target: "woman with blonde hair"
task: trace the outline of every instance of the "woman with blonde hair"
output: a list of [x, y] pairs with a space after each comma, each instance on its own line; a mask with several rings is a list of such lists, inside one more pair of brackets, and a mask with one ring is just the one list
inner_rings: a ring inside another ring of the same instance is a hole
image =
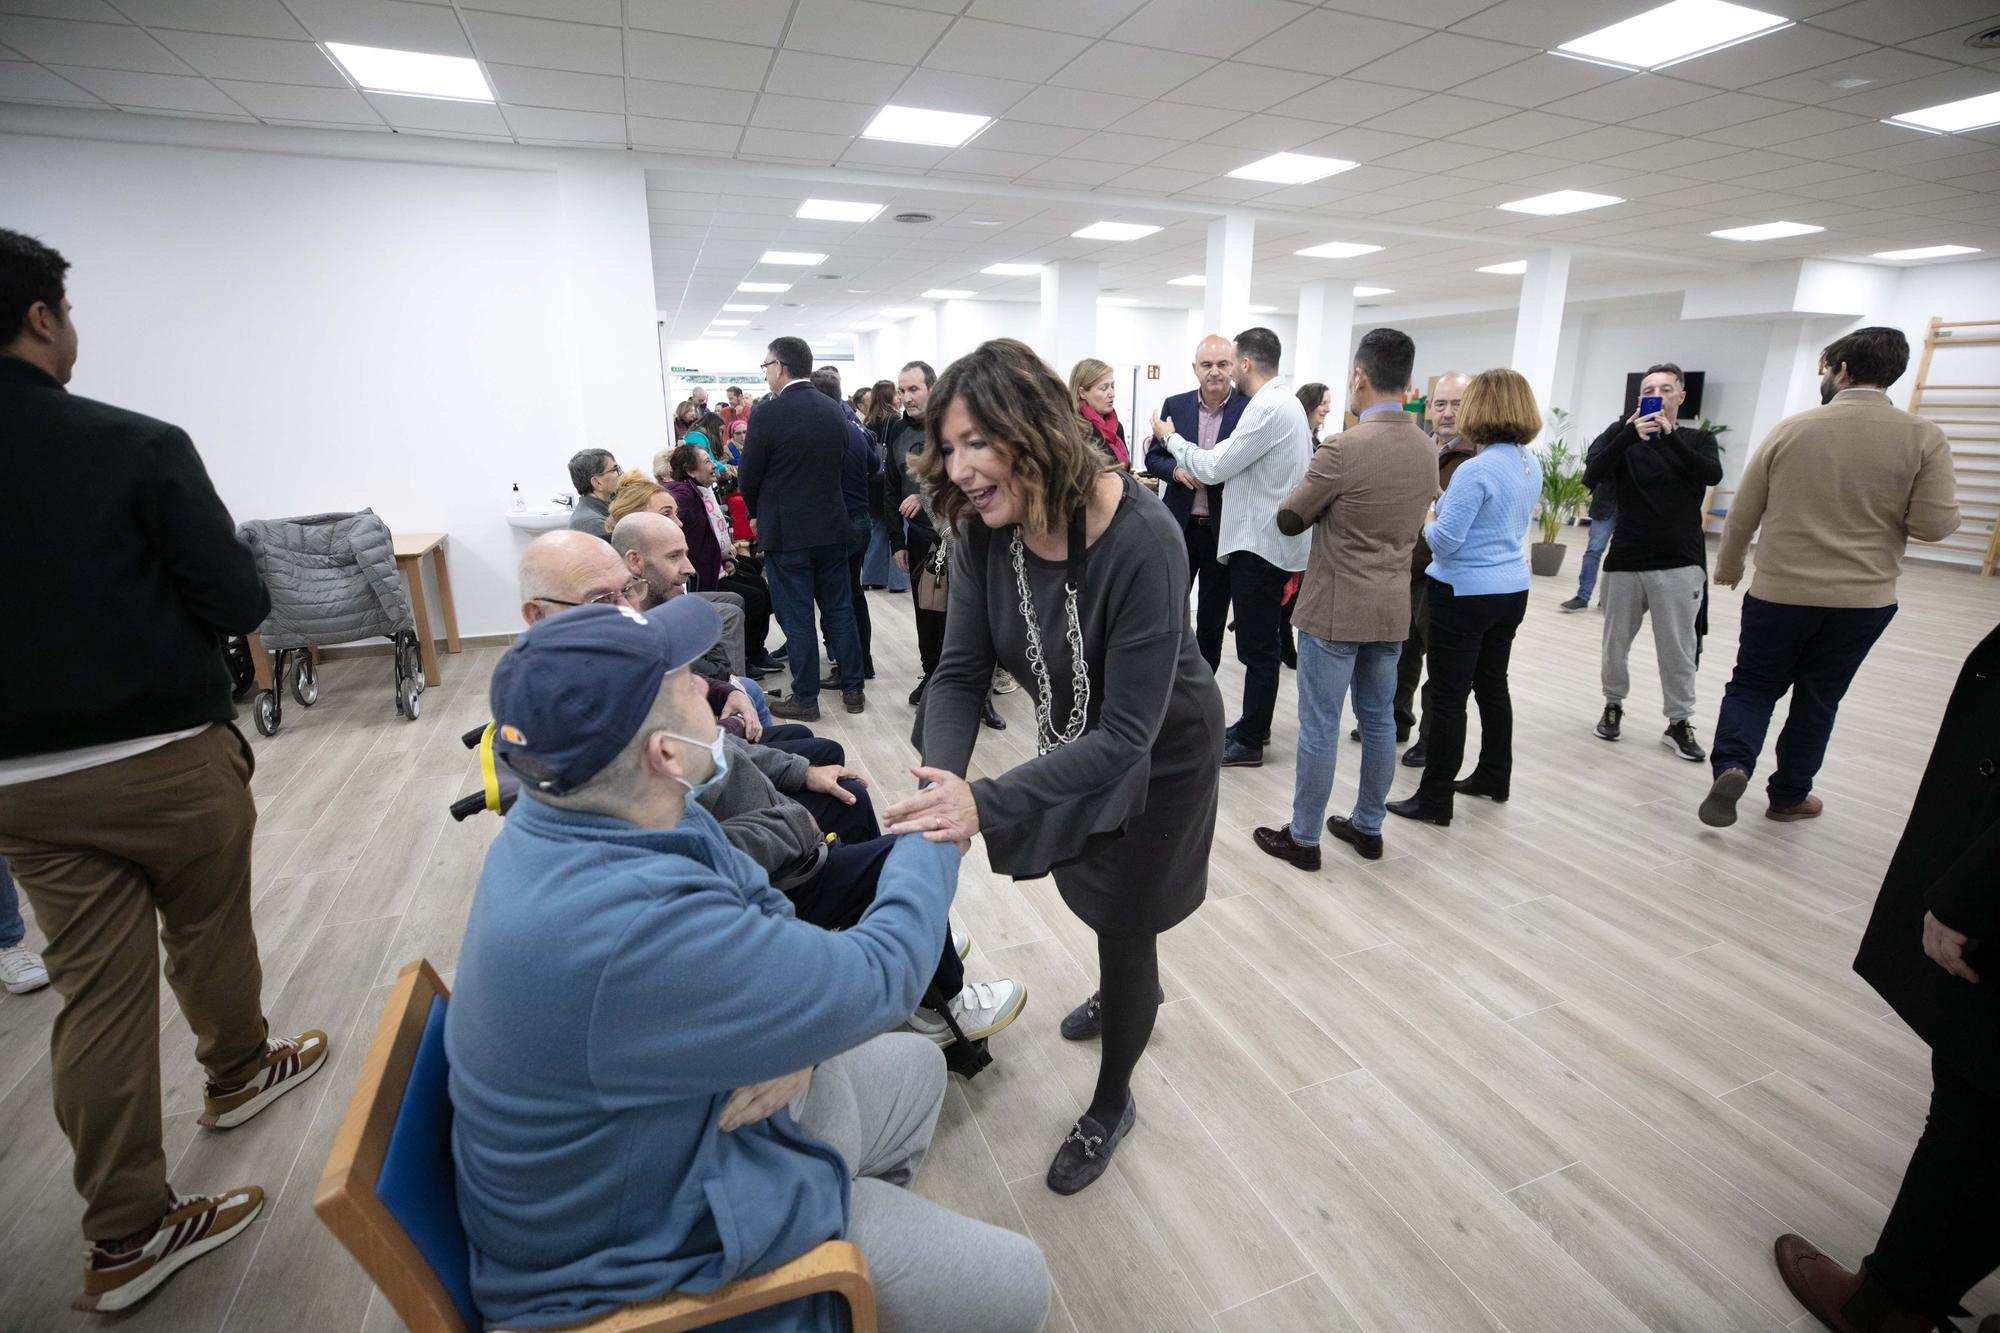
[[637, 512], [652, 512], [678, 519], [677, 508], [673, 497], [654, 478], [634, 468], [620, 476], [615, 493], [608, 504], [608, 516], [605, 523], [605, 532], [607, 536], [614, 530], [619, 520], [629, 514]]
[[[962, 843], [982, 833], [993, 870], [1022, 879], [1051, 874], [1066, 904], [1097, 934], [1101, 988], [1061, 1021], [1062, 1036], [1072, 1040], [1101, 1037], [1100, 1071], [1091, 1101], [1055, 1154], [1046, 1182], [1057, 1193], [1071, 1194], [1095, 1181], [1137, 1118], [1130, 1077], [1150, 1037], [1161, 999], [1156, 938], [1195, 911], [1205, 896], [1223, 738], [1222, 698], [1195, 642], [1188, 613], [1186, 547], [1174, 517], [1126, 471], [1111, 466], [1079, 420], [1070, 388], [1023, 343], [991, 341], [949, 367], [930, 390], [924, 452], [913, 456], [941, 528], [960, 528], [949, 576], [950, 608], [939, 662], [925, 688], [917, 726], [923, 789], [885, 811], [891, 831]], [[965, 779], [992, 670], [999, 664], [1029, 686], [1035, 704], [1037, 757], [970, 784]]]
[[[1423, 534], [1434, 556], [1428, 568], [1429, 627], [1426, 761], [1419, 787], [1409, 798], [1387, 803], [1389, 813], [1441, 826], [1451, 822], [1455, 792], [1504, 802], [1510, 797], [1512, 714], [1507, 675], [1513, 639], [1525, 613], [1529, 583], [1524, 537], [1539, 490], [1538, 469], [1527, 447], [1541, 429], [1542, 413], [1527, 380], [1511, 369], [1484, 371], [1469, 382], [1458, 418], [1459, 434], [1476, 453], [1457, 468]], [[1469, 776], [1457, 778], [1465, 743], [1468, 693], [1477, 697], [1482, 729], [1479, 761]]]
[[1069, 382], [1070, 393], [1078, 414], [1089, 427], [1087, 434], [1107, 452], [1118, 466], [1129, 468], [1129, 448], [1124, 431], [1115, 411], [1116, 381], [1114, 367], [1094, 358], [1083, 358], [1073, 367]]

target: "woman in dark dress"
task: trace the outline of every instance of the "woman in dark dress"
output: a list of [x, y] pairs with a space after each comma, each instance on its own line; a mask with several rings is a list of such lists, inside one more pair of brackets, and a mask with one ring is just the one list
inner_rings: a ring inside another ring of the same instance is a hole
[[[935, 842], [984, 835], [992, 867], [1020, 879], [1052, 874], [1065, 903], [1098, 935], [1101, 988], [1062, 1022], [1065, 1038], [1102, 1038], [1100, 1073], [1092, 1100], [1057, 1151], [1047, 1181], [1057, 1193], [1075, 1193], [1096, 1179], [1137, 1116], [1129, 1079], [1152, 1031], [1160, 999], [1156, 939], [1202, 903], [1215, 819], [1223, 724], [1221, 698], [1189, 626], [1185, 543], [1169, 512], [1087, 439], [1065, 383], [1020, 342], [996, 339], [948, 367], [930, 394], [927, 449], [916, 463], [941, 522], [959, 525], [944, 646], [917, 721], [923, 790], [885, 812], [892, 832], [920, 832]], [[1029, 686], [1036, 704], [1038, 757], [994, 777], [965, 781], [991, 671], [998, 664]]]

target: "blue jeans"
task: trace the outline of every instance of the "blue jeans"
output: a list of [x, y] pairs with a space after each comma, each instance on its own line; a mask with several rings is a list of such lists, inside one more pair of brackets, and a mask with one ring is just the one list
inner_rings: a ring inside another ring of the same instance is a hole
[[1379, 836], [1397, 759], [1393, 707], [1401, 642], [1327, 641], [1300, 630], [1297, 634], [1299, 726], [1291, 836], [1300, 846], [1318, 846], [1331, 792], [1342, 727], [1343, 700], [1351, 688], [1363, 749], [1356, 802], [1350, 819], [1360, 833]]
[[1592, 517], [1587, 530], [1587, 541], [1580, 570], [1577, 597], [1587, 603], [1591, 599], [1597, 580], [1601, 559], [1612, 538], [1616, 519], [1615, 515], [1601, 519]]
[[733, 678], [749, 699], [762, 727], [768, 730], [776, 725], [770, 712], [766, 693], [758, 683], [746, 676]]
[[886, 588], [892, 592], [906, 592], [910, 586], [908, 573], [896, 568], [893, 562], [893, 550], [887, 526], [879, 516], [873, 516], [871, 537], [864, 560], [863, 581], [866, 585]]
[[864, 686], [864, 660], [856, 629], [849, 582], [848, 553], [845, 543], [769, 552], [765, 558], [765, 576], [772, 595], [773, 609], [786, 636], [794, 702], [803, 707], [816, 707], [820, 686], [820, 662], [814, 620], [815, 604], [827, 628], [829, 644], [838, 661], [843, 692], [860, 692]]
[[0, 857], [0, 949], [10, 948], [21, 943], [25, 936], [25, 924], [20, 912], [16, 886], [9, 873], [6, 861]]
[[1804, 801], [1820, 768], [1839, 704], [1863, 660], [1896, 613], [1897, 605], [1875, 608], [1829, 608], [1767, 602], [1747, 594], [1743, 598], [1737, 661], [1723, 698], [1709, 759], [1715, 775], [1731, 767], [1753, 772], [1778, 700], [1789, 690], [1792, 696], [1788, 716], [1775, 747], [1776, 764], [1766, 786], [1772, 806], [1789, 807]]

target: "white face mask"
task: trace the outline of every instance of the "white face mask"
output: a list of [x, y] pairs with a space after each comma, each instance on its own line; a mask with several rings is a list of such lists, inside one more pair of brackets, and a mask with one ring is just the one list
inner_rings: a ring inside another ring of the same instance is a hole
[[677, 777], [688, 789], [688, 799], [698, 799], [702, 793], [710, 789], [726, 775], [729, 767], [729, 760], [722, 732], [718, 729], [713, 739], [706, 741], [676, 733], [662, 733], [672, 738], [703, 747], [709, 751], [713, 762], [713, 770], [710, 776], [698, 784]]

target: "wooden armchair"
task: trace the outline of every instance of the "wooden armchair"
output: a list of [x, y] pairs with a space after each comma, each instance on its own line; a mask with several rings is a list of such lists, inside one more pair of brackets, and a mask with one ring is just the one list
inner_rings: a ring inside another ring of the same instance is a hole
[[[451, 1115], [442, 1035], [448, 990], [427, 961], [418, 959], [402, 968], [369, 1049], [315, 1196], [314, 1210], [371, 1278], [412, 1333], [477, 1333], [487, 1327], [471, 1297], [467, 1243], [459, 1220], [450, 1152]], [[584, 1333], [680, 1333], [808, 1295], [831, 1291], [844, 1297], [854, 1333], [876, 1333], [875, 1303], [863, 1255], [848, 1241], [828, 1241], [780, 1268], [701, 1295], [681, 1294], [617, 1309], [576, 1328]]]

